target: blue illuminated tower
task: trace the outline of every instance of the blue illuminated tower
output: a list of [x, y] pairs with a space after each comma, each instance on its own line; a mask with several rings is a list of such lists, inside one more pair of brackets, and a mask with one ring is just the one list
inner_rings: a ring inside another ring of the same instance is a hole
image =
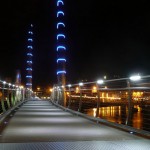
[[64, 1], [62, 0], [57, 0], [57, 15], [56, 13], [57, 20], [57, 24], [56, 29], [57, 27], [57, 33], [56, 37], [57, 41], [57, 46], [56, 50], [57, 52], [57, 74], [58, 84], [61, 85], [65, 85], [66, 81], [66, 66], [65, 68], [66, 61], [65, 54], [66, 56], [65, 52], [66, 54], [65, 39], [66, 37], [64, 31], [65, 33], [65, 27], [64, 18], [65, 14], [63, 10], [64, 8]]
[[15, 84], [19, 86], [21, 85], [21, 75], [20, 70], [17, 70], [16, 75], [16, 80]]
[[27, 41], [28, 39], [27, 52], [27, 64], [26, 73], [27, 71], [26, 78], [26, 88], [28, 88], [32, 90], [32, 61], [33, 53], [32, 55], [33, 45], [33, 33], [32, 28], [33, 30], [33, 26], [31, 23], [30, 28], [30, 30], [28, 32], [28, 37]]

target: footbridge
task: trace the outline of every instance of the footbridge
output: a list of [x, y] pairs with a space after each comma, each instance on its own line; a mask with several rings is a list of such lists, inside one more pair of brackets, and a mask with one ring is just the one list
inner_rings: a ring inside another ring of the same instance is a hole
[[[52, 149], [77, 150], [81, 149], [92, 150], [146, 150], [150, 150], [149, 109], [149, 91], [150, 89], [148, 85], [149, 77], [142, 77], [142, 81], [137, 83], [133, 83], [126, 79], [107, 80], [103, 81], [106, 83], [98, 82], [92, 82], [75, 84], [63, 86], [55, 85], [49, 99], [43, 99], [36, 97], [34, 97], [31, 90], [9, 84], [5, 82], [1, 82], [1, 94], [2, 92], [1, 103], [0, 128], [0, 149], [5, 150], [15, 150], [19, 149], [24, 150], [34, 149], [47, 150]], [[142, 94], [140, 95], [136, 95], [136, 98], [134, 94]], [[92, 86], [96, 84], [96, 88]], [[126, 81], [128, 81], [126, 86]], [[139, 86], [144, 85], [146, 86]]]

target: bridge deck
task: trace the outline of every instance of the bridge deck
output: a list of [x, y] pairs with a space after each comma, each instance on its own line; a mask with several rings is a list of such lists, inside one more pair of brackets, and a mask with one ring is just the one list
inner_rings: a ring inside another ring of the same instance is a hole
[[141, 137], [125, 132], [103, 125], [99, 125], [83, 118], [66, 112], [47, 101], [42, 101], [28, 101], [17, 110], [14, 114], [10, 114], [8, 118], [3, 122], [3, 129], [0, 136], [0, 149], [7, 149], [11, 150], [22, 149], [20, 150], [29, 149], [35, 149], [46, 150], [53, 149], [76, 150], [83, 149], [96, 150], [100, 149], [109, 150], [150, 150], [150, 141]]

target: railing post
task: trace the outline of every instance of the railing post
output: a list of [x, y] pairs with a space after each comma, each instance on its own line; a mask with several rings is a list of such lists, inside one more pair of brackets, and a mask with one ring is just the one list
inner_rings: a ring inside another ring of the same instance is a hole
[[10, 85], [12, 84], [9, 84], [8, 89], [7, 96], [7, 100], [8, 110], [10, 107], [10, 103], [9, 99], [10, 89]]
[[4, 94], [5, 82], [6, 84], [5, 80], [3, 83], [2, 92], [2, 103], [1, 101], [2, 109], [3, 113], [6, 111], [4, 103], [5, 98]]
[[82, 90], [81, 85], [82, 87], [83, 83], [79, 83], [79, 87], [80, 95], [79, 106], [78, 110], [80, 113], [82, 106]]
[[56, 88], [57, 87], [53, 86], [52, 97], [52, 99], [55, 103], [56, 99]]
[[96, 117], [100, 116], [99, 115], [99, 111], [100, 103], [100, 92], [98, 84], [96, 84], [97, 92], [97, 106]]
[[15, 94], [15, 100], [17, 104], [18, 101], [18, 87], [16, 87]]
[[103, 80], [99, 80], [96, 82], [97, 94], [98, 97], [97, 102], [97, 106], [96, 117], [100, 116], [99, 115], [99, 111], [100, 103], [100, 96], [99, 83], [100, 85], [104, 83], [104, 81]]
[[70, 108], [71, 102], [71, 88], [70, 90], [71, 86], [72, 85], [68, 85], [69, 89], [69, 97], [68, 108]]
[[62, 103], [65, 108], [66, 106], [66, 97], [65, 88], [66, 87], [62, 86], [62, 96], [61, 100], [62, 98]]
[[21, 101], [22, 99], [22, 91], [20, 86], [19, 85], [18, 92], [18, 100]]
[[13, 97], [14, 105], [14, 107], [17, 102], [16, 93], [16, 87], [14, 85]]
[[25, 93], [24, 87], [21, 87], [21, 89], [22, 101], [24, 101], [24, 97]]
[[57, 93], [56, 95], [57, 99], [56, 97], [57, 100], [56, 101], [59, 105], [60, 99], [60, 95], [59, 91], [60, 93], [58, 86], [57, 89], [56, 93]]
[[131, 88], [130, 90], [131, 87], [130, 82], [131, 81], [127, 80], [128, 94], [128, 112], [126, 121], [126, 125], [130, 125], [131, 123], [132, 111], [133, 107], [132, 98]]
[[13, 87], [11, 90], [11, 105], [14, 106], [14, 102], [13, 93]]
[[53, 98], [54, 102], [57, 102], [57, 86], [54, 86], [54, 95], [53, 97], [54, 99]]

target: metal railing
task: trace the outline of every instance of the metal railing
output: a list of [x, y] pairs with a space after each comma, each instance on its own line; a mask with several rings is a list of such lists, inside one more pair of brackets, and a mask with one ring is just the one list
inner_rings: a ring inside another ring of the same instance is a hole
[[25, 89], [23, 86], [19, 86], [14, 84], [8, 83], [4, 81], [0, 80], [0, 114], [4, 114], [5, 112], [18, 104], [18, 102], [23, 101], [26, 99], [28, 99], [31, 95], [31, 93], [32, 91], [28, 89]]
[[89, 117], [93, 117], [97, 120], [101, 119], [102, 123], [106, 121], [110, 124], [114, 123], [116, 126], [116, 124], [128, 127], [128, 128], [132, 127], [132, 129], [140, 130], [141, 131], [150, 133], [150, 76], [136, 76], [129, 78], [116, 79], [108, 80], [100, 80], [92, 82], [83, 82], [76, 84], [69, 84], [65, 86], [54, 85], [53, 90], [51, 97], [52, 101], [56, 104], [61, 105], [67, 109], [69, 109], [88, 115]]

